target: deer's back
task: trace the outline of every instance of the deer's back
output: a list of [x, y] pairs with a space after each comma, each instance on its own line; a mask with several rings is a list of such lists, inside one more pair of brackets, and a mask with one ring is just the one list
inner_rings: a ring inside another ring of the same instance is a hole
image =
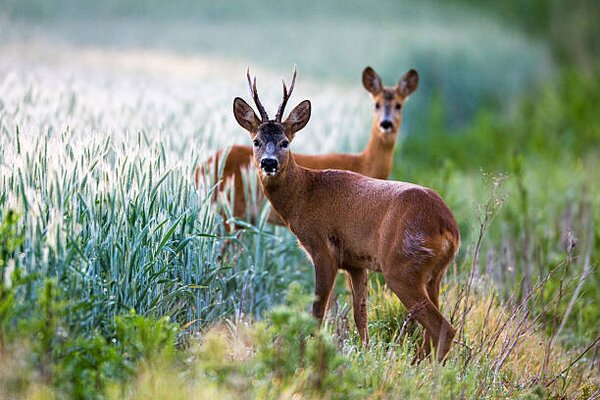
[[319, 170], [332, 169], [346, 170], [361, 173], [365, 173], [360, 157], [354, 154], [347, 154], [335, 153], [333, 154], [312, 155], [294, 154], [295, 161], [301, 166], [307, 168]]
[[324, 171], [309, 171], [305, 192], [300, 195], [304, 200], [298, 208], [298, 212], [291, 218], [289, 225], [305, 247], [319, 246], [319, 242], [327, 242], [331, 249], [339, 253], [349, 264], [356, 263], [356, 267], [368, 268], [377, 270], [380, 256], [394, 249], [410, 252], [421, 251], [427, 246], [434, 248], [441, 239], [450, 241], [453, 247], [458, 248], [459, 238], [458, 226], [452, 213], [437, 193], [431, 189], [411, 183], [381, 180], [346, 171], [326, 170]]

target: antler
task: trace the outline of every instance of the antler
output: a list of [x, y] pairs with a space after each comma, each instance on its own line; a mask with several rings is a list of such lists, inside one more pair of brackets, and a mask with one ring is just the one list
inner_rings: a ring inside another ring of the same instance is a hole
[[296, 66], [294, 65], [293, 73], [292, 78], [291, 84], [288, 92], [285, 82], [285, 81], [282, 80], [283, 86], [283, 100], [279, 108], [275, 119], [277, 122], [281, 122], [286, 104], [292, 93], [294, 88], [296, 76]]
[[267, 113], [259, 99], [258, 93], [256, 87], [256, 77], [254, 77], [253, 83], [250, 77], [249, 70], [249, 66], [247, 69], [247, 77], [250, 89], [251, 94], [257, 107], [262, 119], [262, 122], [267, 122], [269, 119]]

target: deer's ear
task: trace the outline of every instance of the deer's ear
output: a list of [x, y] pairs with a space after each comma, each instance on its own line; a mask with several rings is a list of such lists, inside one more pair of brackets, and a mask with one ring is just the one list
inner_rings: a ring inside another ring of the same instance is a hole
[[399, 81], [397, 85], [397, 90], [403, 97], [407, 97], [413, 93], [417, 89], [419, 81], [419, 76], [416, 70], [412, 69], [405, 73], [404, 75]]
[[235, 97], [233, 104], [233, 111], [236, 121], [245, 129], [252, 134], [255, 134], [260, 124], [260, 121], [256, 114], [250, 105], [248, 105], [241, 97]]
[[305, 127], [309, 120], [311, 115], [311, 104], [309, 100], [304, 100], [292, 110], [283, 125], [284, 125], [286, 131], [286, 135], [291, 139], [295, 133]]
[[383, 86], [382, 81], [379, 75], [368, 65], [364, 70], [362, 76], [362, 82], [365, 89], [373, 95], [377, 95], [383, 90]]

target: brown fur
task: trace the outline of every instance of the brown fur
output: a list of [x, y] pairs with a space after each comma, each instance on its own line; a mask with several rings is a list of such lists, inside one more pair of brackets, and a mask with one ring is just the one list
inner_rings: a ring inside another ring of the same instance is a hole
[[[395, 144], [402, 121], [402, 107], [410, 94], [416, 90], [418, 82], [418, 76], [414, 70], [409, 71], [394, 87], [381, 87], [381, 78], [368, 66], [363, 73], [363, 84], [366, 90], [370, 92], [375, 105], [380, 104], [379, 108], [374, 107], [374, 112], [370, 138], [365, 149], [361, 153], [355, 154], [333, 153], [321, 155], [312, 155], [296, 154], [295, 159], [298, 164], [304, 167], [314, 169], [340, 169], [356, 172], [366, 176], [383, 179], [387, 179], [392, 168]], [[247, 204], [244, 194], [242, 172], [243, 168], [251, 168], [253, 150], [251, 146], [233, 145], [230, 150], [225, 163], [220, 191], [224, 189], [227, 182], [234, 178], [234, 187], [233, 212], [235, 217], [240, 218], [245, 217]], [[385, 133], [381, 132], [380, 126], [385, 104], [394, 110], [391, 114], [393, 126], [392, 131]], [[214, 168], [213, 176], [217, 179], [217, 165], [224, 151], [220, 151], [208, 160], [208, 164]], [[270, 213], [269, 222], [282, 225], [283, 223], [276, 213]], [[196, 183], [199, 184], [200, 177], [203, 172], [201, 168], [196, 169]], [[410, 81], [413, 76], [417, 76], [417, 82]], [[397, 104], [402, 105], [399, 110], [394, 109]], [[259, 197], [263, 193], [259, 189]], [[259, 204], [263, 201], [259, 198]]]
[[[432, 343], [439, 360], [443, 360], [450, 348], [455, 330], [439, 311], [439, 292], [441, 280], [447, 267], [457, 252], [460, 244], [459, 230], [452, 213], [440, 197], [433, 190], [410, 183], [374, 179], [350, 171], [308, 169], [300, 165], [286, 146], [278, 147], [275, 156], [278, 166], [276, 173], [266, 173], [261, 162], [267, 156], [273, 159], [273, 154], [265, 150], [265, 144], [291, 141], [299, 128], [292, 127], [287, 121], [278, 125], [271, 122], [268, 130], [262, 127], [268, 124], [248, 120], [244, 125], [255, 127], [250, 132], [251, 138], [259, 144], [253, 148], [253, 159], [263, 191], [282, 220], [294, 234], [310, 258], [315, 268], [316, 297], [313, 307], [313, 314], [320, 322], [324, 315], [337, 272], [341, 269], [348, 271], [353, 299], [354, 317], [363, 343], [368, 343], [366, 304], [368, 271], [382, 272], [387, 284], [407, 308], [411, 316], [424, 326], [426, 334], [418, 358], [426, 356]], [[288, 119], [310, 119], [310, 104], [305, 101], [291, 112]], [[241, 99], [236, 97], [234, 110], [250, 107]]]

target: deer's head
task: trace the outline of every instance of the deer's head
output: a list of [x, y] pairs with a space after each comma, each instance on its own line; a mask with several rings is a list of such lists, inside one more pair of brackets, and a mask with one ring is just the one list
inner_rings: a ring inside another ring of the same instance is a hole
[[371, 94], [374, 102], [374, 123], [378, 125], [379, 131], [383, 138], [394, 140], [402, 121], [402, 112], [404, 104], [412, 93], [417, 89], [419, 78], [417, 71], [412, 69], [405, 73], [395, 87], [384, 87], [380, 76], [370, 67], [366, 67], [363, 72], [362, 79], [363, 85], [367, 91]]
[[287, 102], [292, 93], [295, 84], [296, 72], [295, 67], [289, 91], [283, 82], [283, 100], [274, 119], [270, 119], [260, 101], [256, 87], [256, 78], [252, 81], [247, 70], [247, 77], [251, 93], [261, 118], [257, 116], [251, 106], [239, 97], [235, 98], [233, 104], [234, 116], [239, 124], [248, 131], [253, 142], [253, 162], [263, 176], [274, 177], [287, 167], [289, 159], [289, 144], [293, 140], [295, 133], [304, 127], [310, 119], [311, 109], [310, 101], [304, 100], [292, 110], [286, 120], [281, 122]]

